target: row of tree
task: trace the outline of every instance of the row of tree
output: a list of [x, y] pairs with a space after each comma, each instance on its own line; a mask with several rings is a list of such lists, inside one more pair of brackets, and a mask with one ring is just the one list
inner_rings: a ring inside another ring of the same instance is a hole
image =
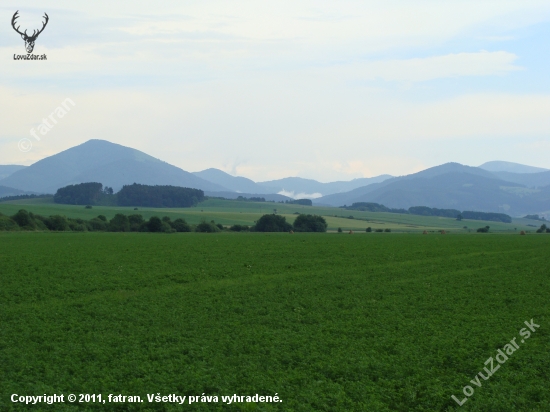
[[54, 202], [60, 204], [83, 205], [95, 205], [100, 204], [109, 205], [171, 208], [178, 207], [191, 207], [196, 205], [205, 199], [203, 190], [171, 186], [154, 186], [138, 184], [126, 185], [117, 193], [114, 193], [112, 188], [107, 187], [104, 189], [101, 183], [92, 182], [74, 185], [70, 185], [59, 189], [54, 196]]
[[46, 217], [29, 212], [25, 210], [19, 210], [14, 216], [5, 216], [0, 213], [0, 231], [75, 231], [79, 232], [94, 231], [127, 232], [188, 232], [195, 229], [183, 219], [177, 219], [172, 221], [170, 217], [165, 217], [161, 218], [154, 216], [145, 221], [142, 215], [136, 214], [128, 216], [119, 213], [109, 220], [105, 216], [101, 215], [89, 220], [74, 218], [69, 218], [59, 215], [55, 215]]
[[348, 210], [353, 210], [373, 212], [401, 213], [408, 213], [408, 211], [404, 209], [397, 209], [389, 208], [383, 205], [377, 203], [367, 202], [357, 202], [349, 206], [345, 205], [341, 207]]
[[287, 200], [283, 203], [289, 204], [292, 204], [308, 206], [312, 206], [312, 200], [310, 199], [296, 199], [294, 200]]
[[342, 207], [348, 210], [354, 210], [374, 212], [382, 212], [408, 214], [424, 216], [435, 216], [440, 217], [455, 218], [459, 220], [465, 219], [491, 221], [508, 223], [512, 223], [512, 218], [508, 215], [501, 213], [493, 213], [470, 211], [465, 211], [461, 212], [455, 209], [444, 209], [432, 208], [424, 206], [415, 206], [408, 209], [393, 209], [377, 203], [362, 202], [358, 202], [351, 205]]
[[219, 232], [225, 230], [238, 232], [247, 231], [272, 232], [286, 232], [290, 231], [305, 232], [326, 232], [327, 226], [325, 219], [320, 216], [304, 215], [298, 215], [293, 225], [287, 222], [285, 217], [273, 214], [263, 216], [251, 227], [244, 225], [234, 225], [228, 228], [213, 221], [208, 222], [204, 221], [196, 225], [190, 225], [185, 220], [180, 218], [173, 220], [169, 217], [160, 218], [155, 216], [151, 217], [147, 220], [140, 214], [127, 215], [117, 214], [109, 221], [103, 214], [89, 220], [74, 218], [69, 218], [59, 215], [45, 217], [22, 209], [12, 216], [5, 216], [0, 213], [0, 231], [62, 231], [93, 232], [97, 231], [118, 232], [161, 232], [165, 233], [186, 232]]
[[40, 195], [30, 194], [32, 195], [18, 195], [10, 196], [0, 197], [0, 202], [10, 201], [17, 200], [25, 200], [29, 199], [46, 198], [50, 198], [54, 195], [50, 194], [46, 194]]

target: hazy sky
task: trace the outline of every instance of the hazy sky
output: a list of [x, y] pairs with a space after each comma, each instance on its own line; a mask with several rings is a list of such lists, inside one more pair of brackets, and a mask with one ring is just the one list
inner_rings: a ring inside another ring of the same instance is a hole
[[[0, 164], [28, 164], [91, 139], [103, 139], [135, 148], [192, 172], [214, 167], [258, 181], [295, 175], [324, 181], [368, 177], [386, 173], [402, 175], [450, 161], [476, 166], [488, 160], [505, 160], [550, 168], [550, 2], [525, 0], [425, 1], [325, 1], [321, 0], [235, 1], [45, 1], [2, 1], [0, 9]], [[14, 54], [26, 54], [23, 41], [9, 24], [16, 9], [22, 29], [40, 28], [44, 11], [51, 20], [36, 42], [34, 54], [47, 54], [47, 61], [14, 61]], [[38, 141], [29, 132], [38, 125], [69, 97], [76, 105]], [[28, 138], [33, 146], [28, 152], [20, 151], [18, 141]]]

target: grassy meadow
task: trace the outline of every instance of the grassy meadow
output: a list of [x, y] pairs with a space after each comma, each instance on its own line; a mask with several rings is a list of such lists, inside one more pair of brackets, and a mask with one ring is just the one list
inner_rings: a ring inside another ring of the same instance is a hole
[[275, 208], [278, 214], [285, 216], [288, 222], [292, 223], [298, 213], [321, 215], [326, 219], [329, 231], [336, 231], [339, 227], [346, 231], [364, 232], [367, 227], [374, 229], [388, 229], [399, 232], [414, 232], [447, 230], [456, 233], [470, 233], [481, 227], [490, 226], [492, 232], [511, 233], [522, 231], [535, 231], [542, 222], [524, 219], [515, 219], [510, 223], [470, 220], [457, 221], [456, 219], [405, 214], [366, 212], [338, 208], [296, 205], [266, 202], [252, 202], [209, 199], [192, 208], [140, 208], [136, 212], [133, 207], [95, 206], [91, 209], [86, 209], [82, 206], [54, 204], [50, 199], [32, 199], [4, 202], [0, 202], [0, 214], [13, 215], [22, 208], [33, 213], [46, 216], [58, 214], [71, 218], [91, 219], [101, 214], [110, 219], [117, 213], [129, 215], [139, 213], [147, 220], [152, 216], [169, 216], [174, 220], [181, 217], [191, 224], [197, 224], [204, 220], [208, 221], [212, 220], [226, 226], [237, 224], [252, 226], [263, 214], [273, 213]]
[[[453, 235], [402, 233], [358, 235], [338, 234], [189, 233], [177, 234], [123, 233], [0, 233], [0, 411], [103, 411], [243, 411], [508, 411], [550, 411], [550, 292], [549, 235], [489, 234]], [[146, 402], [138, 404], [64, 404], [27, 406], [10, 402], [12, 393], [25, 395], [54, 394], [109, 394], [140, 395]], [[200, 403], [191, 404], [148, 403], [146, 394], [168, 395], [279, 395], [283, 403], [244, 404]], [[524, 321], [533, 319], [540, 327], [516, 352], [480, 388], [470, 383], [488, 359], [525, 328]], [[198, 219], [202, 212], [211, 218], [217, 206], [201, 210], [173, 212]], [[450, 397], [465, 398], [462, 389], [469, 384], [476, 391], [462, 407]], [[235, 208], [227, 223], [243, 214], [252, 219], [255, 213]], [[67, 207], [65, 213], [97, 213], [101, 211]], [[47, 214], [49, 205], [38, 206], [27, 210]]]

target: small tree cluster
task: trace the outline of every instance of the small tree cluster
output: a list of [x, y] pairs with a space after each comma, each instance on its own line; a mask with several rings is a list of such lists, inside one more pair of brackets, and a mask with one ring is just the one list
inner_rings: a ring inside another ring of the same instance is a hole
[[286, 218], [283, 216], [272, 214], [266, 214], [261, 217], [256, 223], [254, 230], [260, 232], [287, 232], [291, 230], [292, 226], [290, 223], [286, 222]]
[[326, 232], [327, 228], [326, 220], [320, 216], [307, 214], [299, 214], [292, 225], [286, 221], [284, 216], [277, 215], [275, 214], [267, 214], [262, 216], [256, 223], [253, 229], [259, 232], [288, 232], [292, 230], [295, 232]]

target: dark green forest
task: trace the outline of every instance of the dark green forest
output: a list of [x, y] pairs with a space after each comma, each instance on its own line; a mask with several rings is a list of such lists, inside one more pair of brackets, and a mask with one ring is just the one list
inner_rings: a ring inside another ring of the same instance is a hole
[[114, 193], [112, 188], [106, 187], [104, 189], [102, 183], [92, 182], [74, 185], [70, 185], [59, 189], [54, 196], [54, 202], [59, 204], [82, 205], [107, 205], [173, 208], [178, 207], [190, 207], [195, 206], [206, 198], [202, 190], [172, 186], [154, 186], [138, 184], [126, 185], [117, 193]]

